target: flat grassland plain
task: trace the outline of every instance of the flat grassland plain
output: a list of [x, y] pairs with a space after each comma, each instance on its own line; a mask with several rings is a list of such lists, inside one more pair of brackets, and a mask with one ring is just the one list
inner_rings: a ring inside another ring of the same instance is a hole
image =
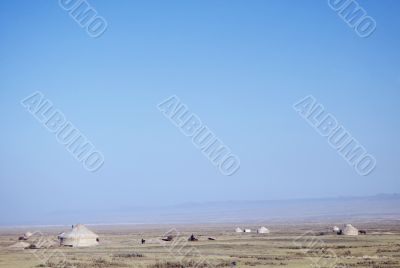
[[[330, 232], [330, 228], [334, 225], [342, 226], [342, 223], [286, 223], [262, 224], [270, 229], [271, 234], [258, 234], [254, 232], [259, 225], [244, 224], [166, 225], [131, 225], [109, 226], [88, 226], [100, 236], [100, 246], [84, 248], [54, 247], [49, 249], [27, 250], [11, 250], [7, 247], [17, 242], [19, 236], [26, 231], [39, 231], [43, 233], [46, 239], [56, 240], [56, 236], [59, 232], [68, 230], [70, 227], [25, 228], [4, 228], [0, 230], [0, 267], [15, 268], [50, 267], [140, 267], [159, 268], [200, 267], [285, 267], [289, 268], [316, 267], [372, 267], [389, 268], [400, 267], [400, 220], [383, 220], [377, 221], [352, 222], [357, 228], [368, 231], [366, 235], [352, 236], [339, 236]], [[165, 242], [160, 239], [168, 232], [177, 235], [172, 242]], [[235, 233], [234, 229], [239, 226], [253, 229], [251, 233]], [[189, 242], [188, 238], [193, 233], [200, 241]], [[65, 256], [65, 261], [60, 261], [60, 252]], [[145, 244], [141, 244], [141, 238], [146, 240]], [[208, 240], [209, 236], [216, 240]]]

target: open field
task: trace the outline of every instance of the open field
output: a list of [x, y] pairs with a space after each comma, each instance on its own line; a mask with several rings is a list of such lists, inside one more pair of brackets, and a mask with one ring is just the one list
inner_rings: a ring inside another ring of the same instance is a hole
[[[320, 267], [362, 267], [391, 268], [400, 267], [400, 226], [398, 221], [388, 221], [384, 222], [367, 222], [353, 223], [360, 229], [367, 230], [367, 234], [354, 237], [339, 236], [328, 233], [331, 224], [320, 223], [278, 224], [264, 224], [271, 230], [271, 234], [241, 233], [233, 233], [235, 226], [248, 227], [255, 230], [257, 226], [244, 224], [228, 225], [189, 225], [103, 226], [89, 226], [100, 235], [100, 246], [89, 248], [77, 248], [57, 247], [32, 251], [28, 250], [11, 250], [6, 248], [17, 241], [18, 236], [33, 228], [9, 228], [0, 230], [0, 267], [15, 268], [50, 267], [147, 267], [151, 268], [184, 267], [284, 267], [291, 268], [312, 267], [316, 265]], [[55, 240], [55, 236], [61, 231], [68, 229], [68, 227], [51, 227], [38, 229], [49, 239]], [[160, 239], [168, 231], [177, 235], [172, 242], [165, 242]], [[188, 243], [187, 239], [193, 232], [200, 240]], [[42, 261], [38, 258], [45, 258], [53, 254], [49, 261]], [[58, 262], [63, 255], [67, 258], [64, 262]], [[142, 245], [139, 240], [146, 239], [146, 243]], [[207, 240], [212, 236], [216, 241]], [[327, 232], [321, 236], [319, 232]]]

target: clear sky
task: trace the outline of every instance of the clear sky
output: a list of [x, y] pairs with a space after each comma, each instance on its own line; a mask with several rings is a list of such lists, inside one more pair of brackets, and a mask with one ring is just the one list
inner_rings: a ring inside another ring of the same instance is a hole
[[[328, 6], [327, 1], [238, 0], [164, 1], [112, 1], [88, 0], [109, 25], [107, 31], [97, 39], [92, 38], [59, 6], [58, 1], [15, 1], [0, 1], [0, 118], [1, 128], [0, 151], [0, 214], [2, 218], [16, 222], [55, 211], [140, 206], [155, 206], [189, 202], [236, 200], [257, 200], [364, 195], [400, 192], [399, 171], [400, 54], [400, 1], [357, 1], [377, 23], [376, 31], [369, 38], [361, 38]], [[20, 100], [38, 89], [106, 156], [104, 166], [96, 173], [89, 172], [20, 104]], [[376, 169], [368, 176], [360, 176], [292, 107], [293, 103], [311, 93], [377, 160]], [[233, 176], [224, 176], [157, 108], [157, 104], [172, 95], [178, 96], [241, 160], [241, 169]]]

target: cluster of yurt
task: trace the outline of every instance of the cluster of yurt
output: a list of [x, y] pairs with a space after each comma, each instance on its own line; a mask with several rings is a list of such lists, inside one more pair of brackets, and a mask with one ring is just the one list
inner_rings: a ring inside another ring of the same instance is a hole
[[246, 228], [242, 229], [238, 227], [235, 229], [236, 234], [237, 233], [251, 233], [251, 229]]
[[[268, 234], [270, 233], [269, 229], [265, 228], [267, 227], [261, 226], [263, 227], [258, 228], [256, 232], [258, 233], [256, 234]], [[235, 230], [236, 233], [251, 233], [252, 231], [251, 229], [247, 228], [242, 229], [238, 227]]]
[[[83, 225], [79, 224], [72, 227], [71, 231], [61, 233], [57, 237], [60, 246], [80, 247], [84, 247], [95, 246], [99, 244], [99, 239], [98, 235], [93, 232]], [[44, 237], [43, 234], [39, 232], [37, 233], [26, 232], [24, 235], [19, 237], [19, 241], [12, 245], [7, 248], [13, 250], [33, 249], [46, 248], [51, 248], [57, 246], [56, 240], [49, 237]]]
[[[95, 233], [85, 226], [81, 224], [78, 224], [74, 226], [73, 225], [70, 231], [61, 233], [57, 237], [60, 246], [79, 247], [86, 247], [95, 246], [99, 244], [99, 236]], [[9, 249], [29, 249], [39, 248], [36, 244], [35, 238], [35, 234], [27, 231], [24, 235], [19, 237], [19, 241], [13, 245], [9, 246]], [[366, 234], [366, 231], [360, 231], [351, 224], [346, 224], [343, 229], [342, 229], [337, 226], [332, 227], [332, 231], [339, 235], [354, 236], [361, 234]], [[270, 230], [263, 226], [256, 230], [257, 234], [269, 234]], [[240, 228], [238, 226], [235, 230], [236, 233], [250, 233], [253, 231], [248, 228]], [[50, 243], [49, 247], [52, 247], [56, 245], [56, 243], [52, 244]], [[192, 234], [193, 239], [189, 241], [197, 241]], [[209, 238], [209, 240], [215, 240], [215, 238]], [[165, 240], [170, 242], [172, 240]]]
[[71, 231], [59, 234], [57, 238], [59, 239], [60, 243], [60, 245], [64, 246], [77, 247], [86, 247], [95, 246], [99, 244], [99, 236], [95, 233], [90, 230], [85, 226], [81, 224], [74, 225]]

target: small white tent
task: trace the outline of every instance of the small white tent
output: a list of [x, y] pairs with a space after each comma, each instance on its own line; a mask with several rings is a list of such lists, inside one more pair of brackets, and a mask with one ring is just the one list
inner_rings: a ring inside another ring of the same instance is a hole
[[334, 226], [333, 228], [333, 232], [338, 233], [340, 230], [341, 229], [337, 226]]
[[235, 230], [236, 233], [241, 233], [244, 231], [240, 228], [238, 226]]
[[260, 234], [266, 234], [270, 233], [269, 229], [267, 229], [267, 228], [263, 226], [261, 227], [258, 229], [257, 228], [257, 233]]
[[345, 229], [344, 227], [343, 234], [346, 235], [353, 236], [358, 235], [358, 229], [357, 229], [350, 224], [346, 224]]
[[85, 247], [94, 246], [98, 245], [99, 240], [98, 235], [93, 232], [90, 230], [85, 226], [81, 224], [76, 224], [70, 232], [66, 232], [59, 235], [58, 234], [58, 238], [60, 241], [60, 245], [66, 246], [79, 247]]
[[28, 231], [28, 233], [27, 231], [24, 235], [24, 238], [28, 239], [29, 238], [34, 234], [32, 233]]

